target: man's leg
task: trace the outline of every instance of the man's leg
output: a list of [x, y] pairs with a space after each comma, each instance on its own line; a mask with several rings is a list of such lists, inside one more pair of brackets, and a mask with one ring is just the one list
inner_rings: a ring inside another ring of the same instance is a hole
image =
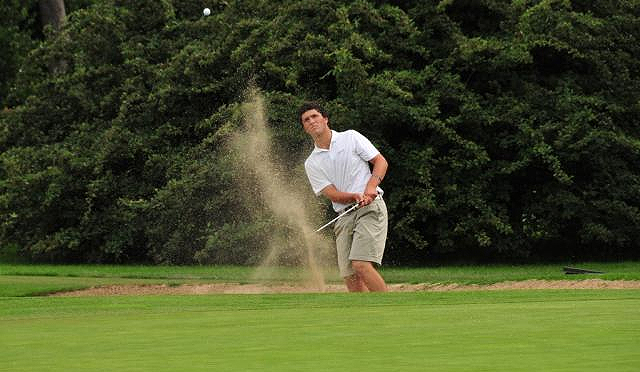
[[[359, 210], [338, 220], [334, 226], [339, 267], [347, 288], [351, 292], [378, 291], [387, 291], [386, 283], [373, 265], [372, 261], [380, 263], [384, 251], [387, 229], [387, 223], [386, 206], [381, 199], [375, 201], [370, 205]], [[356, 219], [361, 223], [356, 227]]]
[[344, 281], [347, 288], [349, 292], [365, 292], [369, 291], [363, 280], [356, 274], [352, 275], [344, 278]]
[[354, 260], [352, 262], [352, 266], [358, 278], [366, 287], [369, 291], [376, 292], [387, 292], [387, 287], [385, 281], [379, 273], [373, 266], [372, 262]]

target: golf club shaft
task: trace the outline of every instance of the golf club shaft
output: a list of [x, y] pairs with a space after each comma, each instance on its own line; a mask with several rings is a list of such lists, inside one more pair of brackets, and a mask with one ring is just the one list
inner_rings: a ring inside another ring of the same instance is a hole
[[330, 221], [315, 231], [318, 232], [322, 230], [336, 221], [345, 215], [357, 208], [358, 208], [359, 204], [360, 203], [356, 203], [348, 209]]

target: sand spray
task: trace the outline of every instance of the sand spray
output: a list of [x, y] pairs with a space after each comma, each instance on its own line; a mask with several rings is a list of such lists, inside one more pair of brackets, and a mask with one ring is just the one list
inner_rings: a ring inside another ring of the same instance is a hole
[[[267, 208], [273, 220], [280, 227], [268, 241], [266, 254], [254, 274], [253, 280], [271, 280], [275, 272], [284, 261], [290, 266], [292, 256], [303, 271], [303, 279], [307, 285], [316, 289], [324, 289], [325, 281], [324, 274], [325, 268], [336, 265], [333, 256], [333, 243], [326, 235], [315, 232], [317, 222], [311, 223], [312, 218], [321, 212], [305, 176], [293, 175], [291, 171], [292, 165], [277, 163], [268, 124], [264, 98], [256, 89], [249, 89], [247, 101], [242, 104], [242, 115], [244, 119], [245, 130], [235, 135], [231, 145], [242, 158], [241, 165], [242, 169], [255, 183], [254, 187], [255, 193], [247, 192], [245, 199], [250, 203]], [[321, 217], [314, 220], [321, 221]]]

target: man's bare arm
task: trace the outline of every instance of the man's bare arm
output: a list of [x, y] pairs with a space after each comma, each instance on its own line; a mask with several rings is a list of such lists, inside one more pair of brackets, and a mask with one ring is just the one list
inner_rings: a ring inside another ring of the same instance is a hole
[[388, 168], [388, 163], [384, 157], [380, 154], [379, 154], [369, 161], [373, 166], [372, 175], [368, 182], [364, 191], [365, 196], [370, 197], [372, 200], [378, 195], [376, 187], [381, 183], [385, 176]]
[[364, 198], [364, 194], [353, 193], [338, 191], [335, 186], [331, 184], [322, 189], [321, 193], [333, 202], [344, 204], [350, 204], [356, 202], [361, 203]]

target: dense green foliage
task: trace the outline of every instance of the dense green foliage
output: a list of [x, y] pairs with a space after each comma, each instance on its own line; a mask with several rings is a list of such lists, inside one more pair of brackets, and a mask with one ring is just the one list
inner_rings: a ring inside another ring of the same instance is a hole
[[12, 82], [29, 49], [33, 47], [34, 43], [31, 39], [29, 31], [32, 27], [34, 19], [29, 17], [28, 12], [29, 7], [24, 1], [14, 0], [4, 1], [0, 6], [0, 13], [4, 15], [0, 20], [0, 107], [4, 106]]
[[[0, 30], [2, 49], [5, 75], [0, 76], [0, 103], [6, 105], [0, 118], [0, 250], [16, 246], [20, 254], [33, 260], [70, 262], [255, 263], [276, 223], [266, 213], [248, 214], [251, 209], [261, 209], [242, 200], [234, 158], [224, 144], [242, 124], [240, 106], [248, 85], [258, 86], [268, 101], [269, 118], [282, 159], [291, 169], [299, 166], [310, 145], [296, 123], [295, 107], [305, 99], [320, 99], [328, 105], [334, 129], [356, 128], [370, 138], [387, 158], [391, 167], [383, 185], [391, 217], [387, 263], [421, 263], [437, 260], [610, 259], [639, 258], [640, 220], [640, 1], [482, 0], [405, 1], [401, 2], [317, 0], [309, 1], [111, 1], [73, 3], [64, 29], [37, 42], [27, 31], [34, 27], [27, 6], [15, 1], [3, 6], [14, 15]], [[65, 70], [50, 74], [47, 66], [63, 59]], [[213, 15], [202, 18], [201, 9], [210, 6]]]

